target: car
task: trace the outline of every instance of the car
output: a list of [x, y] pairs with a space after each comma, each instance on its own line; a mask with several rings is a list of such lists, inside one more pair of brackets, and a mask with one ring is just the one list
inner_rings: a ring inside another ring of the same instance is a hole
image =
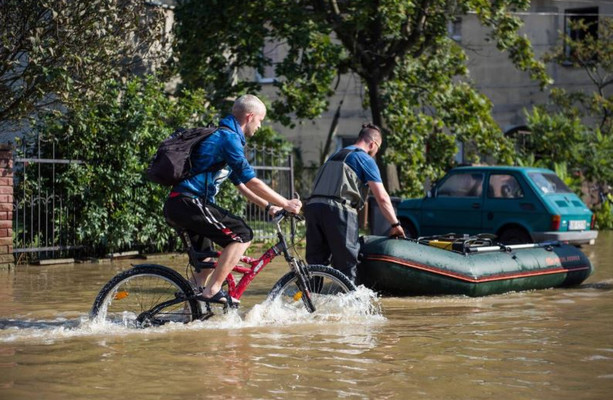
[[397, 215], [408, 237], [414, 238], [452, 233], [458, 235], [495, 234], [498, 242], [505, 244], [558, 241], [576, 245], [594, 244], [599, 232], [594, 229], [594, 215], [580, 198], [566, 186], [562, 180], [551, 170], [542, 168], [503, 166], [467, 166], [452, 169], [430, 189], [425, 198], [401, 200], [397, 205]]

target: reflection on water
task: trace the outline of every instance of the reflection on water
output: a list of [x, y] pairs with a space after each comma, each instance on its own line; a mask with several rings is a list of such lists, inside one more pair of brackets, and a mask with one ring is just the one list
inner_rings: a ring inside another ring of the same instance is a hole
[[[245, 295], [240, 309], [209, 321], [168, 325], [154, 329], [134, 330], [93, 323], [87, 316], [94, 298], [103, 283], [119, 271], [129, 267], [128, 261], [105, 265], [85, 264], [45, 267], [24, 266], [13, 272], [0, 271], [0, 398], [13, 399], [150, 398], [354, 398], [493, 399], [608, 399], [613, 386], [613, 234], [601, 231], [597, 244], [583, 249], [596, 267], [595, 273], [580, 287], [533, 291], [476, 298], [450, 296], [370, 299], [371, 292], [362, 289], [354, 298], [316, 315], [298, 312], [290, 315], [265, 302], [265, 294], [287, 267], [277, 263], [258, 277]], [[375, 304], [373, 309], [366, 309], [359, 304]]]

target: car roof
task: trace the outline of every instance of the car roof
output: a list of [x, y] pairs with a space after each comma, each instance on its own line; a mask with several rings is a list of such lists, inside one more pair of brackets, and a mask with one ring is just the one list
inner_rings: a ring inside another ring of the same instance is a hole
[[553, 173], [553, 171], [549, 169], [537, 167], [532, 167], [510, 166], [463, 166], [454, 168], [449, 172], [454, 171], [507, 171], [530, 172], [542, 172]]

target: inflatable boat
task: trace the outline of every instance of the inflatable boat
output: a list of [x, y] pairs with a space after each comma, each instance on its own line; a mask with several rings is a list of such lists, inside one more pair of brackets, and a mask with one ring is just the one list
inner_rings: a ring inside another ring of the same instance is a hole
[[483, 235], [472, 237], [459, 237], [448, 235], [415, 239], [394, 239], [378, 236], [366, 236], [361, 238], [361, 261], [358, 268], [358, 279], [361, 284], [383, 294], [406, 296], [417, 295], [441, 295], [452, 294], [476, 297], [507, 292], [579, 285], [594, 271], [590, 261], [577, 247], [556, 242], [503, 245], [494, 242], [493, 236]]

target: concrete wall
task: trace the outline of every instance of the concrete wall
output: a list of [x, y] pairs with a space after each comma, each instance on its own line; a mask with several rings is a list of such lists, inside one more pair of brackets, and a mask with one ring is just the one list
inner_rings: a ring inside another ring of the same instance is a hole
[[7, 144], [0, 144], [0, 269], [9, 268], [14, 267], [13, 244], [13, 228], [12, 224], [13, 214], [13, 159], [12, 146]]

